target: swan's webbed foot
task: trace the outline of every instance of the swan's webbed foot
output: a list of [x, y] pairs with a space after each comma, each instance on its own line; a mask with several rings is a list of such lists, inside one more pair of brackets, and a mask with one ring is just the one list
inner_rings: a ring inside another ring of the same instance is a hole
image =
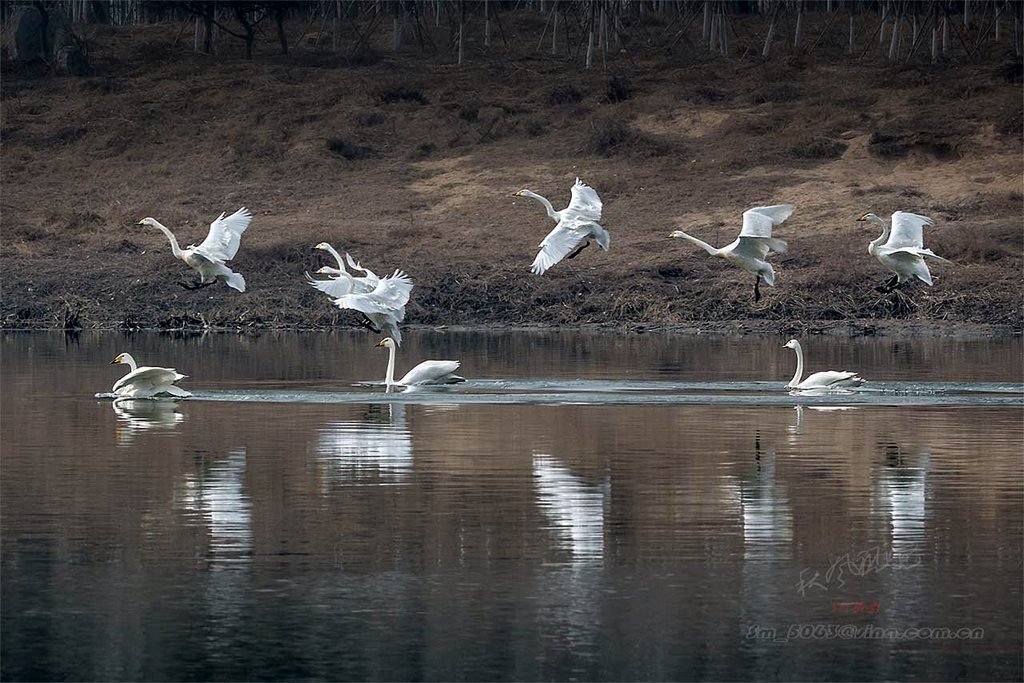
[[588, 239], [580, 246], [567, 256], [566, 255], [566, 259], [573, 259], [581, 253], [583, 249], [590, 245], [590, 241]]
[[759, 289], [760, 276], [756, 274], [755, 278], [754, 297], [755, 303], [760, 302], [761, 296]]
[[197, 290], [211, 285], [215, 283], [215, 281], [211, 282], [203, 282], [200, 280], [196, 280], [190, 284], [183, 282], [179, 281], [178, 285], [187, 290]]

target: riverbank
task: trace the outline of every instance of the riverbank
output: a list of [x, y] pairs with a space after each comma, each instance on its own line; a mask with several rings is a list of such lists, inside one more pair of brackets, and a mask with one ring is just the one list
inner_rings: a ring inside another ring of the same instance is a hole
[[[587, 326], [639, 331], [819, 332], [833, 334], [1020, 334], [1024, 326], [1020, 82], [998, 65], [895, 66], [863, 60], [721, 60], [694, 53], [623, 60], [604, 72], [534, 55], [476, 60], [460, 68], [412, 55], [384, 56], [358, 67], [333, 54], [262, 55], [255, 61], [197, 55], [173, 43], [178, 26], [160, 25], [130, 29], [100, 28], [90, 43], [94, 76], [60, 79], [7, 67], [0, 91], [4, 100], [0, 327], [4, 328], [321, 329], [351, 325], [354, 320], [305, 283], [303, 273], [329, 263], [311, 246], [326, 239], [382, 275], [401, 267], [417, 284], [406, 311], [409, 326]], [[552, 226], [537, 204], [512, 195], [525, 186], [563, 205], [576, 175], [599, 190], [612, 243], [608, 254], [593, 248], [537, 277], [527, 271], [538, 243]], [[183, 244], [201, 241], [212, 218], [245, 205], [255, 214], [233, 265], [250, 283], [243, 295], [221, 286], [186, 292], [176, 284], [193, 273], [173, 257], [162, 234], [135, 224], [150, 215], [175, 230]], [[798, 208], [775, 235], [790, 242], [789, 252], [773, 256], [778, 282], [755, 304], [749, 275], [666, 234], [680, 228], [720, 247], [736, 237], [746, 207], [786, 201]], [[889, 275], [865, 250], [878, 233], [855, 218], [869, 211], [885, 216], [898, 209], [934, 218], [925, 244], [954, 264], [932, 262], [935, 287], [912, 284], [889, 296], [874, 291]], [[512, 35], [536, 29], [525, 14], [508, 29]]]

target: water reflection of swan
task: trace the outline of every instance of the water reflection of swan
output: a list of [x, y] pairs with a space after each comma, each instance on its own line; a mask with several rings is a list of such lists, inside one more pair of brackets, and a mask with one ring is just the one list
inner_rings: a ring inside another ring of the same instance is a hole
[[187, 475], [177, 492], [175, 499], [176, 507], [195, 516], [199, 522], [207, 527], [210, 541], [210, 560], [214, 566], [249, 562], [252, 548], [251, 501], [245, 490], [246, 450], [242, 448], [231, 452], [226, 460], [218, 461], [196, 473]]
[[184, 416], [177, 410], [179, 402], [172, 400], [149, 399], [145, 400], [122, 399], [113, 401], [112, 407], [118, 421], [116, 428], [117, 445], [121, 447], [130, 446], [134, 441], [135, 434], [141, 431], [150, 430], [174, 430], [178, 424], [184, 421]]
[[610, 486], [607, 481], [598, 485], [587, 484], [551, 456], [536, 453], [533, 458], [533, 474], [538, 496], [538, 505], [551, 524], [552, 528], [572, 553], [574, 563], [601, 559], [604, 551], [604, 518], [606, 502], [609, 496]]
[[406, 426], [405, 404], [368, 405], [366, 419], [362, 421], [342, 421], [329, 423], [318, 430], [314, 455], [325, 473], [325, 483], [348, 483], [362, 479], [380, 478], [395, 481], [402, 479], [411, 472], [413, 464], [412, 437]]
[[746, 558], [774, 558], [789, 557], [793, 531], [792, 514], [786, 494], [778, 485], [775, 478], [775, 448], [762, 448], [760, 433], [755, 435], [754, 473], [738, 478], [739, 494], [743, 520], [744, 552]]
[[886, 462], [880, 471], [877, 486], [878, 507], [889, 516], [892, 549], [894, 553], [911, 550], [924, 541], [927, 516], [927, 481], [930, 470], [930, 454], [924, 453], [912, 459], [905, 459], [896, 444], [886, 445]]
[[[803, 435], [804, 423], [804, 406], [799, 404], [794, 407], [796, 414], [795, 424], [786, 429], [792, 437]], [[852, 410], [856, 408], [852, 406], [807, 406], [808, 409], [820, 412], [832, 412]], [[790, 440], [791, 444], [795, 440], [791, 438]], [[793, 392], [802, 394], [805, 392]]]

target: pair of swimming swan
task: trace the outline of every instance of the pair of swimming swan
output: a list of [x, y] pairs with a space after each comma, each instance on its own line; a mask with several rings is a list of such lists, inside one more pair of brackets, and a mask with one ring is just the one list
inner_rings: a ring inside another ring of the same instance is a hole
[[[129, 373], [113, 384], [112, 391], [117, 399], [138, 398], [152, 398], [163, 395], [185, 398], [193, 395], [174, 384], [187, 377], [172, 368], [152, 367], [147, 366], [139, 367], [133, 357], [127, 353], [119, 353], [110, 364], [126, 364], [130, 367]], [[411, 369], [399, 380], [394, 379], [397, 342], [393, 339], [387, 336], [375, 346], [389, 349], [389, 357], [385, 377], [385, 384], [388, 389], [397, 386], [405, 387], [454, 384], [464, 382], [465, 378], [455, 374], [461, 363], [453, 360], [428, 360], [420, 363]]]

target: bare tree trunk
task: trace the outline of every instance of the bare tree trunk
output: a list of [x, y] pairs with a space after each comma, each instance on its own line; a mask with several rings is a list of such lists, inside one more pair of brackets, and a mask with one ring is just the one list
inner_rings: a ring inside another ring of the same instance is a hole
[[1001, 15], [1002, 5], [997, 2], [995, 7], [994, 32], [994, 41], [998, 43], [1000, 40], [1000, 31]]
[[559, 16], [558, 11], [557, 0], [554, 0], [552, 9], [553, 17], [553, 25], [552, 36], [551, 51], [553, 55], [557, 54], [558, 45], [557, 47], [558, 22]]
[[708, 35], [707, 46], [709, 51], [712, 51], [717, 40], [718, 28], [718, 21], [719, 17], [717, 9], [712, 14], [710, 27], [710, 31]]
[[933, 64], [938, 61], [939, 47], [939, 35], [938, 20], [933, 25], [932, 32], [931, 55], [931, 60]]
[[593, 9], [591, 6], [590, 13], [590, 19], [588, 25], [588, 42], [585, 61], [585, 65], [588, 70], [592, 66], [592, 60], [594, 41], [594, 22]]
[[341, 0], [335, 0], [334, 9], [332, 16], [332, 51], [337, 52], [339, 49], [339, 24], [340, 4]]
[[194, 42], [194, 52], [198, 53], [199, 51], [200, 20], [198, 16], [195, 17]]
[[703, 24], [702, 41], [709, 41], [711, 30], [711, 21], [710, 2], [709, 0], [705, 0], [703, 8]]
[[775, 29], [778, 10], [776, 9], [773, 13], [770, 21], [764, 46], [762, 52], [762, 58], [766, 60], [769, 56], [771, 43]]
[[898, 54], [898, 45], [901, 26], [901, 17], [894, 18], [893, 29], [889, 48], [888, 57], [889, 61], [895, 61]]
[[885, 34], [886, 20], [888, 17], [888, 1], [882, 5], [881, 23], [879, 33], [879, 44], [884, 46], [885, 40]]
[[971, 19], [969, 4], [969, 0], [963, 0], [963, 19], [964, 27], [966, 28], [969, 26]]
[[855, 44], [855, 18], [853, 4], [850, 2], [849, 23], [849, 54], [854, 54]]
[[464, 35], [465, 4], [465, 0], [458, 0], [459, 6], [459, 16], [458, 39], [458, 65], [461, 66], [463, 62], [464, 54], [464, 43], [463, 39]]
[[918, 37], [919, 30], [917, 8], [915, 4], [912, 19], [912, 37], [911, 44], [916, 46]]
[[949, 14], [944, 13], [942, 20], [942, 50], [945, 55], [950, 52], [950, 47]]
[[490, 47], [490, 32], [489, 3], [484, 2], [485, 25], [484, 34], [484, 43], [485, 47]]
[[276, 25], [279, 42], [281, 46], [281, 55], [288, 55], [288, 45], [287, 34], [284, 27], [285, 7], [280, 5], [275, 5], [274, 8], [273, 13]]
[[794, 48], [799, 49], [799, 46], [801, 37], [803, 20], [803, 4], [801, 0], [797, 0], [797, 17], [794, 38]]
[[721, 14], [719, 21], [720, 41], [720, 49], [723, 56], [728, 56], [728, 40], [727, 19], [724, 6], [719, 9]]

